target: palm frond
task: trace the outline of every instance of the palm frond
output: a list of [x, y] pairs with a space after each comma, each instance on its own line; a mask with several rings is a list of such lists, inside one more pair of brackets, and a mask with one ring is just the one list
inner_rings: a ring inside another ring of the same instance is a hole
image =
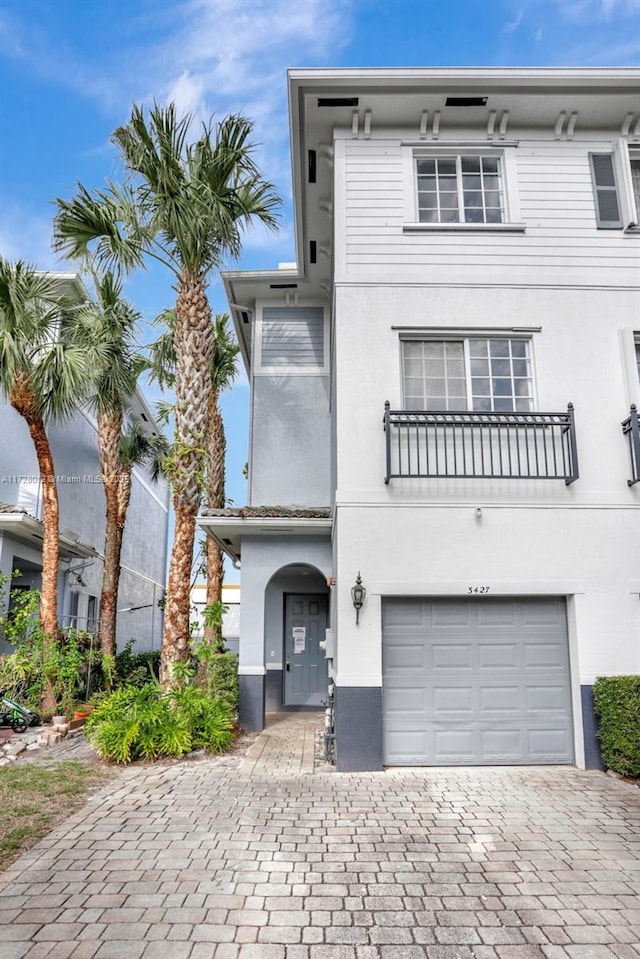
[[217, 314], [214, 321], [214, 353], [211, 366], [211, 373], [212, 383], [217, 392], [221, 392], [230, 386], [236, 378], [238, 371], [237, 364], [240, 347], [230, 326], [230, 319], [228, 314]]
[[0, 258], [0, 390], [8, 395], [17, 375], [25, 375], [30, 378], [35, 359], [39, 353], [56, 334], [59, 324], [60, 313], [64, 306], [59, 279], [39, 272], [23, 261], [12, 262]]
[[170, 445], [164, 436], [151, 436], [142, 429], [139, 424], [134, 423], [123, 432], [120, 439], [120, 464], [125, 467], [146, 465], [149, 469], [152, 479], [157, 480], [165, 471], [165, 463], [170, 452]]

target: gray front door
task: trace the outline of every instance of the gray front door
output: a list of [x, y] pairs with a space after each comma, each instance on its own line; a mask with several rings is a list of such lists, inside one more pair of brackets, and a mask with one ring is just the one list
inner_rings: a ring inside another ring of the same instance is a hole
[[515, 598], [477, 599], [391, 599], [383, 601], [383, 692], [385, 764], [415, 765], [572, 763], [573, 759], [572, 710], [565, 602], [560, 598]]
[[326, 597], [321, 594], [285, 594], [285, 631], [284, 646], [285, 660], [284, 705], [321, 705], [327, 694], [327, 669], [324, 651], [318, 644], [325, 639], [325, 631], [327, 623], [327, 606]]

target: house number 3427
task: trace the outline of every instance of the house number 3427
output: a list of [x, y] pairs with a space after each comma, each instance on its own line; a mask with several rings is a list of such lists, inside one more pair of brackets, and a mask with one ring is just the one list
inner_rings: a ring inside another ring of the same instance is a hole
[[490, 586], [469, 586], [467, 590], [467, 594], [488, 594], [490, 590]]

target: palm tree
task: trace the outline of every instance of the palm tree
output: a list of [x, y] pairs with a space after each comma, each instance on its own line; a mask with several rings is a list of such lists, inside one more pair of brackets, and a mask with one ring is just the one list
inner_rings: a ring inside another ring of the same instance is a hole
[[97, 344], [101, 348], [101, 363], [92, 370], [90, 404], [97, 414], [99, 462], [105, 497], [105, 527], [104, 566], [101, 592], [98, 636], [102, 653], [113, 657], [116, 653], [116, 615], [124, 515], [120, 518], [121, 448], [125, 407], [135, 391], [138, 378], [145, 362], [136, 349], [135, 334], [139, 315], [123, 297], [121, 282], [110, 270], [101, 275], [92, 272], [96, 301], [83, 304], [74, 311], [69, 334], [80, 347], [90, 349]]
[[205, 126], [200, 137], [189, 143], [190, 116], [178, 120], [174, 104], [152, 107], [147, 121], [143, 109], [134, 105], [129, 123], [115, 130], [112, 139], [119, 149], [129, 180], [121, 187], [110, 182], [105, 190], [91, 193], [80, 185], [77, 196], [68, 202], [59, 199], [54, 228], [55, 247], [73, 257], [85, 257], [90, 247], [103, 267], [115, 264], [126, 270], [143, 265], [147, 256], [164, 263], [175, 275], [177, 288], [173, 339], [176, 358], [175, 440], [168, 472], [172, 481], [175, 528], [166, 600], [162, 650], [162, 681], [166, 688], [178, 684], [172, 667], [188, 657], [190, 582], [196, 519], [203, 487], [211, 384], [210, 369], [214, 348], [214, 328], [206, 292], [208, 275], [227, 255], [238, 257], [241, 251], [241, 229], [257, 219], [272, 229], [276, 224], [275, 210], [279, 200], [272, 185], [262, 177], [252, 156], [251, 123], [240, 116], [228, 116], [215, 127]]
[[[226, 438], [224, 423], [219, 404], [220, 394], [231, 385], [237, 374], [237, 359], [240, 348], [229, 326], [229, 315], [217, 314], [214, 321], [214, 352], [210, 370], [211, 376], [211, 390], [209, 399], [206, 477], [206, 497], [209, 508], [223, 508], [226, 502], [225, 487], [225, 472]], [[151, 375], [162, 388], [173, 388], [175, 377], [175, 357], [172, 334], [175, 312], [167, 310], [157, 319], [168, 328], [151, 347]], [[223, 574], [222, 552], [212, 537], [208, 537], [206, 543], [206, 606], [221, 602]], [[205, 625], [205, 639], [212, 642], [217, 653], [224, 651], [221, 634], [211, 626]]]
[[[0, 389], [12, 406], [25, 420], [35, 448], [43, 491], [43, 531], [41, 597], [40, 615], [45, 645], [55, 642], [58, 628], [57, 607], [59, 552], [59, 510], [55, 468], [45, 424], [50, 419], [66, 417], [81, 405], [86, 387], [86, 354], [67, 337], [63, 314], [66, 305], [59, 277], [40, 273], [22, 261], [11, 263], [0, 258]], [[48, 702], [44, 706], [56, 705]]]

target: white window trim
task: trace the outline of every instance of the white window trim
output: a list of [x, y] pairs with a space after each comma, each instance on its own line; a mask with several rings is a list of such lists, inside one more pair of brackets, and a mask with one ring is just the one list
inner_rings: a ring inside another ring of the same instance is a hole
[[[473, 396], [471, 388], [471, 378], [469, 354], [466, 342], [470, 339], [496, 339], [523, 340], [529, 343], [529, 357], [531, 377], [531, 390], [532, 412], [540, 411], [537, 395], [534, 342], [532, 333], [538, 331], [537, 327], [534, 331], [516, 332], [509, 330], [500, 331], [481, 329], [470, 329], [450, 331], [444, 330], [440, 332], [433, 330], [400, 331], [399, 339], [401, 344], [405, 341], [444, 342], [461, 342], [465, 344], [463, 349], [468, 409], [464, 411], [450, 411], [459, 413], [472, 411]], [[402, 404], [401, 409], [406, 410], [405, 380], [404, 373], [403, 350], [401, 345], [399, 350], [400, 378], [402, 396]]]
[[[515, 154], [516, 145], [494, 144], [486, 141], [462, 144], [454, 142], [439, 141], [432, 144], [426, 143], [403, 145], [404, 222], [403, 229], [404, 233], [439, 232], [464, 233], [469, 232], [492, 233], [525, 233], [527, 224], [521, 222]], [[418, 197], [416, 167], [416, 159], [422, 157], [453, 156], [486, 156], [494, 153], [500, 158], [504, 211], [504, 223], [426, 223], [418, 221]]]
[[626, 404], [628, 408], [631, 404], [640, 405], [640, 380], [638, 373], [636, 354], [636, 344], [640, 339], [639, 334], [629, 326], [619, 331], [620, 348], [623, 373], [623, 379], [625, 391]]
[[[254, 353], [254, 376], [269, 376], [273, 375], [303, 377], [328, 376], [330, 368], [329, 345], [329, 328], [327, 310], [321, 302], [315, 301], [307, 301], [296, 304], [302, 308], [318, 308], [323, 310], [323, 366], [315, 366], [262, 365], [263, 309], [283, 305], [266, 302], [257, 307], [253, 333]], [[295, 305], [290, 308], [295, 309]]]
[[640, 210], [638, 210], [634, 194], [631, 172], [631, 159], [640, 160], [640, 144], [629, 144], [625, 139], [621, 138], [614, 144], [614, 164], [618, 186], [618, 197], [623, 225], [623, 230], [631, 232], [638, 231], [640, 223]]

